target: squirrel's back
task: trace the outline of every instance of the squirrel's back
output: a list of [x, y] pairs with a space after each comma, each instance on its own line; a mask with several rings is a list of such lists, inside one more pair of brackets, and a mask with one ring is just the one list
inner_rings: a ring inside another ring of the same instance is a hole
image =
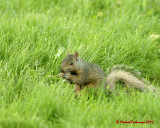
[[89, 80], [95, 84], [96, 85], [100, 85], [105, 83], [105, 76], [104, 72], [97, 64], [91, 63], [87, 63], [87, 67], [89, 70], [89, 75], [88, 73]]

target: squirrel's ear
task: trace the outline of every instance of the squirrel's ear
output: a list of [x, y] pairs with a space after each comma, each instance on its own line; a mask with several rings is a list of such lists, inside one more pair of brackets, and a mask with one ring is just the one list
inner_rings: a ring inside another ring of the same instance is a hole
[[78, 51], [75, 52], [75, 56], [77, 59], [78, 55]]
[[78, 62], [78, 51], [76, 51], [75, 54], [76, 59]]
[[67, 50], [67, 57], [70, 53], [69, 50], [68, 52]]

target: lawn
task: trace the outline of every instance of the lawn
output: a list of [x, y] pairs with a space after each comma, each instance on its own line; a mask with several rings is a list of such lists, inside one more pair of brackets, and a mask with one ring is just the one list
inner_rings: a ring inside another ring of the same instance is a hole
[[[97, 64], [105, 71], [117, 64], [123, 64], [129, 66], [142, 73], [141, 76], [153, 86], [159, 88], [160, 84], [160, 1], [158, 0], [96, 0], [0, 0], [0, 128], [78, 128], [105, 128], [118, 127], [149, 128], [151, 127], [156, 128], [160, 128], [160, 97], [156, 96], [149, 92], [140, 92], [136, 90], [130, 90], [130, 94], [123, 88], [117, 88], [117, 91], [110, 96], [105, 96], [104, 89], [95, 93], [83, 93], [79, 99], [75, 98], [72, 84], [64, 83], [62, 79], [58, 77], [61, 63], [68, 50], [72, 53], [78, 51], [81, 58], [88, 62], [92, 62]], [[153, 120], [153, 124], [141, 123], [132, 124], [120, 123], [120, 121], [133, 121], [144, 122]]]

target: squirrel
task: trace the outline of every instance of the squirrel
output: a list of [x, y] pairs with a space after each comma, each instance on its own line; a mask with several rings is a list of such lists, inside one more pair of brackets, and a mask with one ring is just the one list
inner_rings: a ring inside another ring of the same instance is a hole
[[70, 83], [73, 83], [74, 85], [74, 90], [78, 96], [80, 93], [80, 91], [89, 88], [95, 88], [99, 86], [104, 86], [104, 89], [114, 90], [115, 88], [115, 83], [120, 80], [124, 82], [128, 87], [139, 89], [140, 91], [144, 91], [146, 90], [154, 92], [158, 91], [152, 86], [148, 86], [141, 80], [137, 77], [131, 72], [127, 71], [120, 66], [115, 66], [107, 76], [106, 78], [104, 71], [98, 66], [99, 65], [93, 63], [89, 63], [85, 61], [80, 58], [78, 53], [76, 50], [75, 54], [69, 54], [69, 52], [67, 52], [67, 54], [66, 58], [64, 58], [61, 64], [61, 68], [59, 76], [60, 77]]

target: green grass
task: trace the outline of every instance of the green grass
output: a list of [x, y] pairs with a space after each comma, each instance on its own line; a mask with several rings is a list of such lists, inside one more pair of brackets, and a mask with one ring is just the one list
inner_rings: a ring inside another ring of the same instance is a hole
[[[131, 66], [140, 71], [145, 79], [157, 87], [160, 85], [160, 39], [151, 39], [150, 36], [154, 34], [160, 35], [160, 0], [122, 0], [118, 1], [106, 0], [20, 0], [0, 0], [0, 127], [5, 128], [19, 128], [23, 127], [30, 128], [34, 127], [49, 128], [98, 128], [125, 127], [148, 128], [152, 127], [156, 128], [160, 127], [160, 98], [154, 96], [150, 93], [143, 93], [134, 91], [130, 94], [126, 93], [123, 89], [118, 90], [118, 94], [114, 94], [110, 97], [106, 97], [103, 92], [96, 95], [90, 93], [82, 95], [80, 99], [76, 99], [73, 91], [73, 86], [63, 82], [58, 76], [61, 62], [66, 55], [67, 49], [73, 53], [78, 49], [81, 58], [89, 62], [93, 62], [99, 65], [105, 71], [109, 68], [117, 64], [123, 64]], [[116, 124], [117, 120], [127, 121], [131, 120], [136, 121], [142, 121], [151, 120], [154, 124]]]

